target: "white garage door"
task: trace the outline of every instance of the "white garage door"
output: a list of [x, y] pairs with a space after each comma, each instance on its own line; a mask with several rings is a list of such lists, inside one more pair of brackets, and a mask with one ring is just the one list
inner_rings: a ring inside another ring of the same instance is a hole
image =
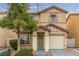
[[64, 49], [64, 36], [50, 36], [50, 49]]

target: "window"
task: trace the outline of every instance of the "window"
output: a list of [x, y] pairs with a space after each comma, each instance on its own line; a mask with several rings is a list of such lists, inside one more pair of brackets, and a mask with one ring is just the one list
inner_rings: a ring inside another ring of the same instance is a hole
[[36, 20], [36, 16], [31, 16], [33, 20]]
[[29, 44], [29, 38], [22, 37], [20, 40], [20, 44]]
[[57, 22], [57, 16], [55, 15], [51, 15], [50, 18], [50, 23], [55, 22]]

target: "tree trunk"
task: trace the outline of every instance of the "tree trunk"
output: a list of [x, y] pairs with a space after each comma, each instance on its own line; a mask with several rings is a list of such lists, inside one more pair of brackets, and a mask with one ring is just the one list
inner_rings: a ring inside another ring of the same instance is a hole
[[27, 34], [28, 38], [28, 44], [29, 42], [29, 33]]
[[32, 34], [28, 33], [29, 43], [31, 43], [31, 35]]
[[29, 34], [29, 43], [31, 43], [31, 34]]
[[18, 26], [17, 32], [17, 36], [18, 42], [17, 51], [20, 51], [20, 28]]

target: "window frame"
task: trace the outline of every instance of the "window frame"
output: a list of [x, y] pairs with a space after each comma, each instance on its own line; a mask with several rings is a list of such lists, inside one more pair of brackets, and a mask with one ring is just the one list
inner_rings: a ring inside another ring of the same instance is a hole
[[[27, 37], [22, 37], [20, 38], [20, 45], [30, 44], [29, 37], [28, 36]], [[23, 41], [22, 43], [21, 41]], [[27, 41], [25, 42], [25, 41]], [[25, 40], [26, 39], [26, 40]], [[27, 43], [26, 43], [27, 42]]]
[[[57, 14], [50, 14], [50, 18], [49, 22], [52, 23], [58, 22], [58, 19]], [[54, 17], [54, 18], [53, 19], [53, 17]]]
[[36, 16], [32, 15], [31, 18], [34, 20], [36, 20]]

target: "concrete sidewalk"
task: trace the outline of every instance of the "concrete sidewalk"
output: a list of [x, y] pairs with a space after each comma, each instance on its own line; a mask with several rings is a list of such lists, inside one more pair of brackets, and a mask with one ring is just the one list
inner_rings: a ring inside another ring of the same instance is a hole
[[54, 50], [50, 50], [50, 51], [53, 57], [54, 56], [76, 56], [76, 55], [72, 53], [72, 51], [60, 49], [52, 49]]
[[44, 49], [38, 49], [36, 53], [36, 56], [46, 56]]
[[70, 48], [70, 50], [72, 50], [78, 57], [79, 55], [79, 48]]
[[[78, 56], [78, 54], [72, 50], [70, 49], [65, 50], [61, 49], [53, 49], [51, 50], [50, 51], [50, 57], [51, 55], [54, 56]], [[36, 53], [36, 56], [46, 56], [46, 54], [44, 50], [45, 49], [38, 49]]]

